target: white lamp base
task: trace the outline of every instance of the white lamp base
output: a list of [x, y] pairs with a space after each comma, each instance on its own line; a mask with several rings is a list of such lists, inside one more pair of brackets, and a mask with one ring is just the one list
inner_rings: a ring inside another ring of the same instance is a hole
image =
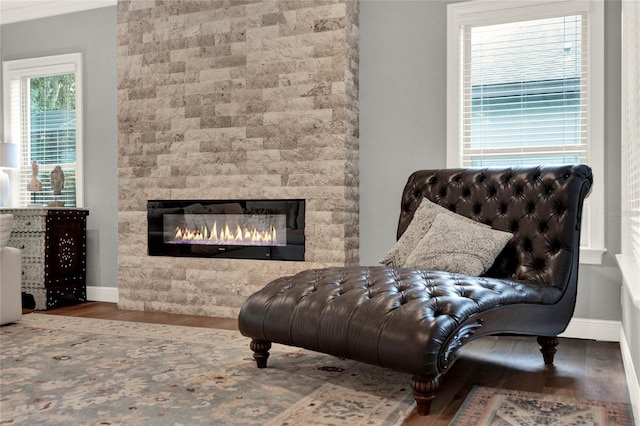
[[7, 206], [10, 194], [10, 180], [8, 174], [4, 170], [0, 169], [0, 207], [5, 207]]

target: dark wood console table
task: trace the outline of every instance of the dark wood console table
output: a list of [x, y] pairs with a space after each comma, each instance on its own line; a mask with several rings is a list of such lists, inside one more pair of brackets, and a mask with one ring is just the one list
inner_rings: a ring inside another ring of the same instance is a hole
[[61, 305], [86, 301], [86, 221], [89, 211], [84, 209], [70, 208], [44, 208], [2, 209], [3, 213], [14, 214], [14, 225], [8, 245], [22, 250], [22, 291], [34, 296], [37, 310], [45, 310]]

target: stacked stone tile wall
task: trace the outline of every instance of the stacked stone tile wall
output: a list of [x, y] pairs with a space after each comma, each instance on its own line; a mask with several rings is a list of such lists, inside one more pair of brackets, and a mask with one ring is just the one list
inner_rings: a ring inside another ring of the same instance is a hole
[[[138, 0], [118, 2], [119, 286], [119, 308], [235, 318], [244, 299], [274, 278], [310, 268], [358, 264], [358, 1], [149, 1]], [[147, 256], [146, 202], [150, 199], [274, 199], [299, 197], [306, 200], [306, 260], [297, 262]]]

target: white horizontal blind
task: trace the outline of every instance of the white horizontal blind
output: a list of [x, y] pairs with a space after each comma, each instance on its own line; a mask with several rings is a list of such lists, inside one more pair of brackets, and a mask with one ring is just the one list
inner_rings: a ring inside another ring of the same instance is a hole
[[634, 257], [637, 265], [640, 265], [640, 103], [640, 82], [638, 76], [638, 70], [640, 70], [640, 13], [640, 3], [625, 1], [623, 5], [623, 44], [622, 48], [623, 54], [623, 87], [622, 96], [623, 124], [622, 128], [623, 136], [623, 158], [626, 158], [627, 194], [627, 206], [628, 212], [624, 212], [623, 217], [628, 215], [629, 220], [622, 223], [629, 223], [629, 229], [623, 229], [622, 233], [630, 233], [630, 247], [631, 253], [625, 253]]
[[463, 26], [462, 37], [463, 50], [462, 67], [463, 90], [462, 97], [461, 162], [463, 166], [503, 166], [549, 164], [585, 163], [588, 157], [587, 130], [587, 50], [585, 44], [587, 30], [586, 13], [566, 16], [483, 26]]
[[62, 168], [65, 178], [62, 194], [52, 196], [59, 201], [65, 201], [65, 206], [76, 207], [75, 190], [76, 141], [75, 78], [74, 74], [62, 74], [29, 79], [30, 113], [30, 153], [31, 161], [37, 161], [43, 174], [40, 178], [45, 188], [51, 188], [50, 173], [58, 165]]

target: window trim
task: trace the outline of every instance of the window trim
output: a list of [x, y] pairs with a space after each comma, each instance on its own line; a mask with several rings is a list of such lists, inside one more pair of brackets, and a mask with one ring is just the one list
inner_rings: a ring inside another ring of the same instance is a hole
[[[4, 141], [11, 141], [11, 98], [10, 94], [11, 80], [26, 77], [41, 77], [58, 74], [75, 73], [76, 121], [76, 166], [75, 170], [76, 178], [76, 208], [84, 207], [84, 182], [83, 127], [83, 108], [82, 53], [72, 53], [59, 55], [6, 61], [3, 62], [3, 99], [4, 121]], [[12, 192], [17, 193], [21, 190], [13, 185]], [[20, 179], [12, 179], [14, 184]], [[19, 198], [12, 196], [12, 200]], [[21, 144], [21, 140], [16, 143]]]
[[586, 12], [589, 20], [588, 35], [587, 39], [589, 55], [587, 64], [589, 75], [588, 85], [589, 95], [587, 110], [588, 146], [589, 166], [593, 169], [594, 181], [592, 191], [585, 203], [585, 210], [583, 214], [583, 225], [582, 244], [580, 250], [580, 264], [601, 264], [603, 254], [608, 250], [605, 248], [604, 203], [604, 0], [544, 0], [532, 2], [516, 2], [508, 0], [476, 0], [451, 4], [447, 6], [447, 145], [447, 167], [460, 167], [461, 162], [460, 153], [462, 118], [460, 107], [462, 100], [462, 54], [461, 43], [462, 25], [489, 25], [524, 20], [541, 19], [569, 14]]

